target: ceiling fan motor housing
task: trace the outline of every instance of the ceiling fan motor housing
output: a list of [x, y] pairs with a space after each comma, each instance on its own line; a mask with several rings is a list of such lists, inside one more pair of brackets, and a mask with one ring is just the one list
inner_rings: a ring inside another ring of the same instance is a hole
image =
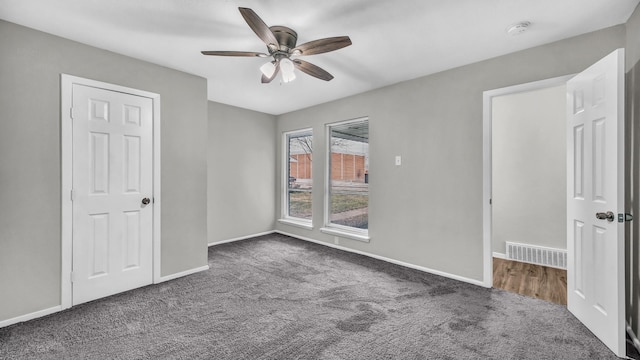
[[290, 50], [295, 48], [297, 41], [297, 33], [293, 30], [287, 27], [283, 26], [271, 26], [269, 29], [272, 31], [279, 43], [279, 51], [289, 52]]

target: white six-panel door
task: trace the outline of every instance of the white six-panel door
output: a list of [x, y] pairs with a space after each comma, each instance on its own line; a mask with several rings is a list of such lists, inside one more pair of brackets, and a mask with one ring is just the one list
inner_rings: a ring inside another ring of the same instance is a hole
[[153, 281], [152, 247], [153, 205], [152, 199], [153, 187], [152, 99], [83, 85], [74, 84], [72, 105], [73, 129], [73, 182], [72, 287], [72, 301], [74, 305], [146, 285]]
[[[624, 222], [618, 222], [618, 214], [624, 211], [624, 49], [618, 49], [567, 82], [567, 197], [568, 299], [568, 309], [618, 356], [625, 357], [624, 294]], [[612, 215], [614, 219], [607, 219], [607, 215]]]

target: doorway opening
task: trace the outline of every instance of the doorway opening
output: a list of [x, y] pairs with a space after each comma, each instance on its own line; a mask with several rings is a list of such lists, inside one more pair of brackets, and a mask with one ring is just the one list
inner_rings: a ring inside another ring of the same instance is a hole
[[566, 275], [566, 120], [566, 81], [572, 76], [564, 76], [556, 78], [488, 91], [484, 93], [485, 177], [484, 201], [485, 257], [485, 285], [565, 305], [567, 296]]

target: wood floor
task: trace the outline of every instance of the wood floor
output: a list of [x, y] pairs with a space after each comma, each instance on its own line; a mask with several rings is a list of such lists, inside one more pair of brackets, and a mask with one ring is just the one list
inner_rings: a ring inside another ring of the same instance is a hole
[[496, 258], [493, 258], [493, 287], [559, 304], [566, 305], [567, 301], [567, 293], [566, 270], [559, 269], [519, 262]]

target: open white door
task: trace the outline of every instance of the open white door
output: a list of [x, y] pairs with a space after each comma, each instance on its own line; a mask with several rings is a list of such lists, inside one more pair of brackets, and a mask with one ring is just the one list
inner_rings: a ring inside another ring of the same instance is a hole
[[624, 296], [625, 292], [624, 253], [624, 219], [619, 218], [624, 211], [624, 49], [618, 49], [567, 82], [567, 187], [568, 309], [620, 358], [625, 356]]

